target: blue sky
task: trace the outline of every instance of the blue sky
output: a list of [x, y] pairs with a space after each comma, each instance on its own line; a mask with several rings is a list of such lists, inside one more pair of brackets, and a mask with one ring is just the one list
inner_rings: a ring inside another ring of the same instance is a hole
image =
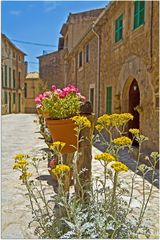
[[[60, 30], [62, 25], [67, 19], [68, 14], [78, 12], [104, 7], [107, 3], [107, 1], [50, 1], [2, 1], [2, 31], [8, 38], [23, 41], [33, 42], [47, 44], [51, 44], [57, 47], [50, 48], [52, 47], [30, 45], [19, 43], [13, 41], [13, 43], [27, 54], [26, 60], [29, 62], [28, 67], [28, 71], [38, 71], [38, 60], [36, 57], [42, 55], [44, 50], [49, 52], [53, 51], [57, 49], [58, 39], [60, 36]], [[36, 62], [37, 64], [32, 64]]]

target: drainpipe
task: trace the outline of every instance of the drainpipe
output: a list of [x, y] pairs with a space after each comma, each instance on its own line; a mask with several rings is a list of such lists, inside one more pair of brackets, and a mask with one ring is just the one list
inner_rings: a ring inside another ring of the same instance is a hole
[[97, 85], [96, 83], [97, 87], [97, 109], [96, 113], [97, 117], [99, 116], [100, 100], [100, 37], [96, 31], [95, 31], [93, 27], [92, 26], [92, 31], [96, 36], [98, 40], [97, 47]]
[[150, 53], [151, 63], [150, 61], [151, 66], [150, 66], [152, 70], [152, 55], [153, 57], [152, 49], [153, 45], [152, 47], [152, 36], [153, 38], [152, 34], [153, 22], [153, 3], [151, 0], [151, 16], [150, 29]]

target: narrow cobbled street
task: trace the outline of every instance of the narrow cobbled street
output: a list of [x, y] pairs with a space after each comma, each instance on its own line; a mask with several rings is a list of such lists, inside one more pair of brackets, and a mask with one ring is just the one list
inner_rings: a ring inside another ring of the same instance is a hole
[[[14, 163], [14, 159], [13, 158], [16, 153], [21, 153], [34, 154], [40, 150], [47, 147], [39, 132], [39, 126], [37, 122], [37, 116], [33, 114], [12, 114], [8, 115], [2, 116], [2, 161], [1, 165], [2, 167], [1, 173], [2, 185], [2, 239], [24, 239], [37, 238], [34, 236], [33, 229], [28, 229], [28, 224], [31, 219], [31, 214], [30, 210], [26, 205], [28, 204], [27, 200], [25, 196], [25, 188], [18, 179], [19, 175], [16, 171], [13, 171], [12, 167]], [[146, 223], [150, 224], [150, 229], [152, 233], [152, 238], [158, 238], [159, 218], [159, 191], [157, 187], [153, 187], [153, 194], [149, 204], [148, 209], [145, 216]], [[139, 201], [142, 197], [142, 179], [140, 176], [136, 176], [136, 182], [135, 191], [136, 197], [132, 204], [136, 209], [139, 205]], [[93, 159], [92, 163], [92, 170], [93, 176], [102, 176], [102, 168], [99, 162]], [[133, 172], [129, 171], [121, 174], [121, 177], [127, 181], [127, 184], [130, 184], [130, 177]], [[42, 174], [48, 174], [47, 169], [47, 163], [44, 163], [44, 168], [46, 168]], [[93, 146], [93, 158], [95, 154], [100, 152]], [[149, 191], [150, 183], [146, 182], [146, 192]], [[47, 187], [53, 191], [52, 186]], [[150, 218], [150, 221], [146, 220]]]

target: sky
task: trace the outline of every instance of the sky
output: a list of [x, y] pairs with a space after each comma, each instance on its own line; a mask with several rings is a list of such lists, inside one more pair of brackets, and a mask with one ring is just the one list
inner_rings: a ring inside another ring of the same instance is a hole
[[[74, 13], [88, 10], [93, 9], [105, 7], [107, 5], [107, 1], [2, 1], [2, 32], [19, 48], [27, 54], [25, 60], [28, 61], [28, 72], [35, 71], [39, 71], [38, 59], [35, 57], [42, 55], [43, 51], [52, 52], [57, 50], [58, 40], [60, 36], [60, 30], [62, 26], [66, 21], [69, 13]], [[39, 46], [21, 43], [13, 41], [14, 40], [23, 41], [36, 43], [40, 43], [48, 45], [53, 45], [54, 47], [43, 46]]]

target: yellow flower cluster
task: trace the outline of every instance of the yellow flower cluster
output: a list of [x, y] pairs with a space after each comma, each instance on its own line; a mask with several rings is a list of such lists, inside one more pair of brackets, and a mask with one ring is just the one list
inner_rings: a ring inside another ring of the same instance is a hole
[[53, 150], [57, 152], [61, 152], [61, 151], [64, 147], [66, 144], [66, 143], [58, 141], [54, 142], [50, 145], [50, 150]]
[[51, 170], [50, 172], [57, 176], [61, 175], [62, 173], [69, 172], [70, 171], [70, 167], [66, 165], [62, 164], [58, 164], [57, 166], [56, 164], [56, 167], [52, 169]]
[[75, 116], [71, 118], [73, 119], [71, 120], [75, 121], [75, 125], [77, 125], [77, 126], [80, 130], [87, 127], [90, 128], [91, 126], [91, 122], [86, 118], [88, 117], [82, 116]]
[[30, 176], [31, 178], [32, 174], [31, 172], [27, 172], [27, 171], [23, 173], [22, 174], [19, 179], [23, 181], [24, 183]]
[[112, 164], [111, 167], [117, 172], [124, 171], [128, 171], [128, 167], [124, 164], [120, 162], [116, 162]]
[[[97, 123], [98, 125], [96, 127], [97, 130], [100, 131], [104, 128], [111, 127], [119, 126], [123, 126], [125, 124], [130, 120], [133, 120], [133, 115], [132, 115], [129, 113], [122, 113], [120, 114], [113, 114], [111, 115], [105, 114], [102, 116], [98, 118]], [[98, 130], [97, 128], [98, 127]]]
[[130, 138], [123, 136], [120, 137], [113, 140], [113, 142], [114, 144], [122, 146], [127, 145], [131, 145], [132, 142]]
[[101, 160], [109, 162], [116, 161], [116, 158], [112, 155], [109, 153], [101, 153], [103, 154], [99, 154], [95, 156], [96, 161], [97, 160]]
[[129, 133], [130, 131], [133, 135], [138, 136], [140, 132], [139, 129], [132, 128], [134, 129], [129, 129]]
[[18, 161], [14, 164], [13, 168], [14, 170], [23, 169], [28, 165], [29, 165], [29, 162], [26, 160], [22, 160], [24, 159]]
[[19, 153], [20, 154], [16, 154], [14, 158], [15, 160], [19, 160], [25, 158], [30, 158], [30, 156], [25, 154]]

